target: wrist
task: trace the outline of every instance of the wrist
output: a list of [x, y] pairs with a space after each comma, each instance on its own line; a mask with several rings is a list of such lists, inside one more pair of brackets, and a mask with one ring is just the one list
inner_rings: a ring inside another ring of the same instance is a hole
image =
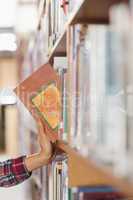
[[49, 163], [49, 159], [50, 160], [52, 156], [51, 152], [50, 154], [47, 154], [45, 151], [41, 150], [38, 156], [39, 156], [41, 161], [45, 163]]
[[25, 165], [28, 171], [30, 172], [34, 170], [44, 166], [45, 165], [49, 164], [50, 160], [50, 158], [43, 153], [45, 152], [41, 152], [39, 153], [33, 154], [26, 157], [25, 160]]

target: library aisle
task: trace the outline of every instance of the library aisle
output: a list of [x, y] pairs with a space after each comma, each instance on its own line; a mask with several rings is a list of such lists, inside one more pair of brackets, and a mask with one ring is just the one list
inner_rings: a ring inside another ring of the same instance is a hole
[[18, 200], [133, 200], [133, 0], [11, 0], [0, 0], [0, 198], [7, 200], [11, 199]]

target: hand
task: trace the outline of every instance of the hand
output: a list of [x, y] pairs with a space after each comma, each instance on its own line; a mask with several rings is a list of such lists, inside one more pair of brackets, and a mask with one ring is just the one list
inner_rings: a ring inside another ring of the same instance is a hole
[[30, 172], [43, 166], [49, 164], [50, 161], [51, 163], [51, 160], [53, 152], [53, 148], [51, 143], [47, 136], [46, 136], [43, 124], [38, 118], [37, 122], [38, 120], [39, 125], [38, 140], [40, 145], [41, 151], [38, 153], [30, 155], [25, 158], [25, 165], [28, 171], [30, 171]]
[[39, 124], [38, 130], [39, 128], [38, 135], [38, 139], [40, 146], [41, 149], [40, 154], [43, 158], [44, 156], [44, 159], [50, 159], [52, 156], [52, 145], [49, 139], [46, 135], [43, 124], [41, 120], [38, 120], [38, 126]]

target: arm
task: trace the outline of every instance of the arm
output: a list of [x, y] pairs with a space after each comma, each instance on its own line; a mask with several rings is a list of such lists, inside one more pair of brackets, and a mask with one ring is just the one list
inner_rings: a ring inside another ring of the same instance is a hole
[[0, 162], [0, 186], [3, 187], [8, 187], [16, 185], [23, 182], [24, 181], [30, 177], [32, 173], [32, 171], [43, 166], [43, 165], [47, 165], [50, 161], [52, 156], [52, 147], [50, 142], [48, 138], [45, 136], [43, 126], [40, 122], [39, 124], [39, 132], [38, 136], [40, 147], [40, 152], [32, 155], [26, 156], [22, 156], [15, 159], [10, 159], [3, 162]]
[[0, 162], [0, 187], [9, 187], [15, 185], [16, 185], [22, 182], [31, 176], [31, 172], [29, 172], [26, 168], [24, 163], [25, 157], [26, 156], [23, 156], [19, 157], [15, 159], [10, 159], [3, 162]]
[[52, 146], [48, 138], [44, 133], [44, 129], [42, 124], [43, 123], [39, 122], [39, 129], [38, 140], [40, 145], [40, 149], [41, 148], [39, 153], [31, 155], [26, 157], [25, 162], [26, 168], [29, 170], [27, 171], [32, 171], [43, 166], [43, 165], [47, 165], [50, 161], [52, 154]]

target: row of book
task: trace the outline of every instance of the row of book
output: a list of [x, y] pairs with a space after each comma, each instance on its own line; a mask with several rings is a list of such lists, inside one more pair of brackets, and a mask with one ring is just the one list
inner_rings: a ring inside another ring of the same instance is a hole
[[[48, 55], [51, 51], [51, 50], [60, 36], [63, 32], [65, 28], [65, 24], [66, 24], [71, 14], [75, 8], [77, 8], [78, 4], [80, 4], [81, 0], [80, 1], [70, 0], [58, 0], [60, 1], [55, 0], [49, 1], [49, 0], [42, 1], [43, 3], [43, 9], [42, 16], [40, 20], [40, 29], [44, 34], [45, 41], [47, 45]], [[75, 6], [76, 3], [76, 7]]]
[[48, 22], [49, 28], [48, 33], [49, 49], [50, 50], [52, 49], [55, 43], [64, 29], [64, 26], [67, 20], [67, 1], [60, 1], [52, 0], [54, 1], [50, 1], [50, 3], [48, 5]]
[[[32, 57], [30, 60], [33, 60], [32, 65], [34, 66], [38, 66], [38, 61], [42, 64], [44, 64], [47, 60], [48, 62], [48, 57], [51, 52], [52, 49], [59, 37], [63, 32], [65, 28], [65, 25], [67, 22], [71, 13], [72, 13], [74, 9], [78, 7], [78, 6], [82, 1], [83, 0], [78, 1], [72, 0], [58, 0], [60, 1], [52, 0], [53, 1], [45, 0], [40, 0], [42, 1], [38, 1], [39, 7], [38, 9], [40, 10], [39, 25], [38, 30], [30, 35], [30, 43], [28, 49], [28, 55]], [[75, 4], [76, 2], [76, 6], [75, 8]], [[45, 42], [44, 40], [45, 37]]]
[[[132, 109], [133, 105], [132, 101], [133, 95], [132, 58], [132, 27], [131, 29], [132, 20], [129, 9], [124, 5], [112, 8], [110, 16], [111, 25], [99, 25], [77, 24], [70, 27], [69, 32], [68, 58], [69, 78], [70, 81], [69, 86], [69, 93], [67, 93], [67, 97], [70, 101], [70, 116], [71, 122], [70, 131], [71, 145], [77, 148], [84, 156], [89, 156], [96, 161], [101, 164], [112, 166], [117, 175], [121, 175], [125, 177], [131, 178], [131, 172], [133, 160], [132, 157], [133, 152], [132, 131]], [[121, 19], [124, 12], [124, 19], [122, 24]]]
[[[114, 74], [116, 71], [114, 72], [109, 62], [111, 56], [108, 51], [108, 48], [111, 42], [109, 37], [111, 34], [108, 26], [100, 25], [76, 24], [78, 25], [71, 26], [69, 32], [70, 43], [69, 46], [69, 55], [70, 77], [70, 90], [69, 99], [71, 99], [71, 128], [71, 144], [76, 147], [85, 155], [91, 155], [97, 153], [102, 153], [102, 158], [106, 161], [103, 154], [106, 148], [107, 159], [111, 159], [108, 153], [113, 153], [115, 150], [113, 146], [113, 140], [116, 134], [113, 132], [116, 131], [111, 129], [119, 128], [118, 125], [110, 121], [107, 111], [107, 100], [111, 101], [111, 98], [115, 97], [117, 93], [113, 95], [110, 91], [112, 86], [109, 82], [113, 83], [114, 90], [117, 90], [114, 80]], [[107, 76], [109, 72], [110, 81]], [[108, 71], [112, 70], [112, 74]], [[116, 114], [118, 115], [119, 113], [114, 114], [117, 118]], [[114, 137], [111, 137], [113, 133]], [[111, 109], [112, 111], [113, 104]]]

